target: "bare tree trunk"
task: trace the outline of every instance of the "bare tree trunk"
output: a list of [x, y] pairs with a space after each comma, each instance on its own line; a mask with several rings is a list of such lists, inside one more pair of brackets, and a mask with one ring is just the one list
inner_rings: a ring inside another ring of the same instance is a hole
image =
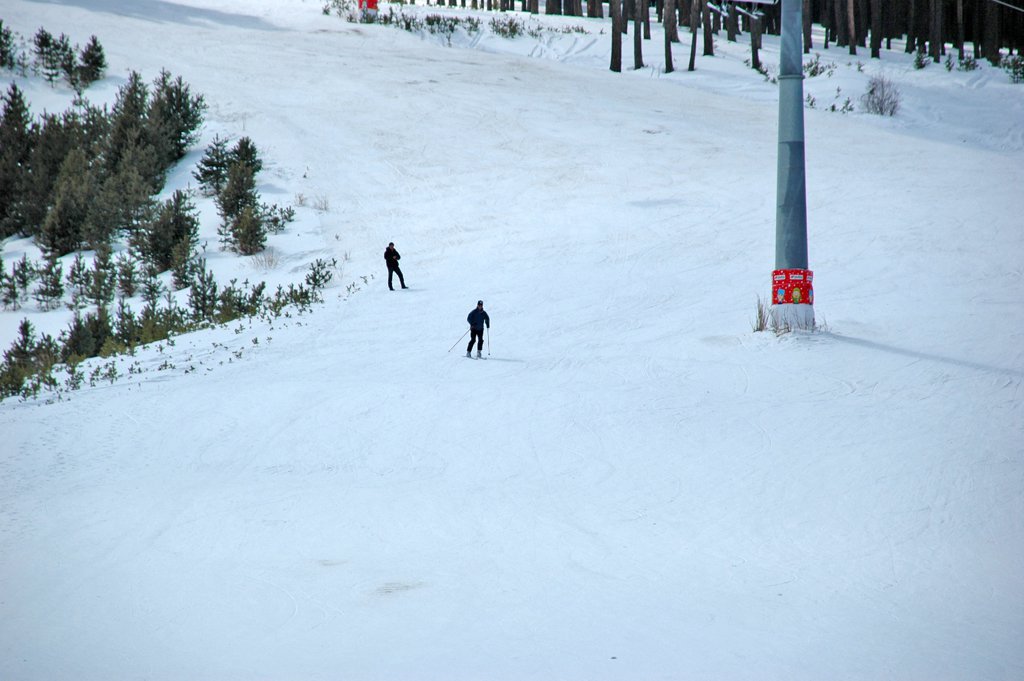
[[858, 0], [857, 26], [858, 30], [857, 35], [858, 45], [862, 47], [866, 47], [870, 23], [870, 17], [869, 0]]
[[812, 47], [812, 26], [811, 5], [811, 0], [803, 0], [802, 16], [803, 26], [803, 50], [804, 54], [809, 54]]
[[880, 59], [880, 53], [882, 38], [882, 0], [871, 0], [871, 57], [875, 59]]
[[985, 55], [992, 65], [998, 66], [1001, 60], [1000, 49], [1000, 19], [1001, 7], [991, 2], [986, 4], [985, 13], [985, 20], [983, 44], [983, 48]]
[[957, 35], [958, 58], [962, 61], [965, 59], [965, 50], [964, 45], [965, 41], [963, 13], [963, 0], [956, 0]]
[[905, 10], [905, 4], [904, 0], [900, 0], [900, 2], [887, 6], [883, 13], [883, 30], [885, 37], [887, 50], [892, 50], [892, 38], [902, 35], [902, 31], [898, 31], [897, 24], [897, 18], [902, 16]]
[[985, 10], [984, 5], [980, 2], [974, 2], [974, 15], [973, 50], [974, 58], [979, 59], [984, 57], [984, 33], [983, 28], [985, 24]]
[[941, 21], [942, 9], [942, 0], [930, 0], [930, 11], [928, 33], [929, 31], [929, 55], [935, 63], [939, 63], [941, 59], [941, 50], [943, 42]]
[[697, 31], [700, 20], [700, 9], [697, 1], [695, 0], [691, 5], [689, 18], [691, 31], [691, 45], [688, 69], [691, 72], [695, 70], [695, 63], [697, 39]]
[[704, 47], [703, 52], [703, 56], [714, 56], [714, 51], [712, 30], [711, 15], [710, 9], [708, 8], [707, 3], [700, 0], [703, 28]]
[[[643, 33], [642, 26], [642, 12], [638, 2], [633, 2], [634, 33], [633, 37], [634, 47], [634, 70], [638, 70], [644, 67], [642, 55], [642, 37]], [[640, 1], [646, 3], [646, 0]]]
[[855, 19], [856, 11], [856, 0], [847, 0], [848, 30], [849, 55], [857, 55], [856, 23]]
[[560, 0], [545, 0], [545, 13], [549, 15], [561, 15], [561, 4]]
[[648, 0], [640, 0], [641, 14], [641, 18], [643, 25], [643, 38], [646, 40], [651, 40], [651, 34], [650, 7]]
[[831, 19], [830, 4], [833, 0], [824, 0], [824, 9], [822, 19], [822, 25], [824, 29], [824, 49], [828, 50], [831, 34], [831, 29], [832, 23]]
[[906, 53], [911, 54], [916, 53], [917, 44], [917, 23], [916, 19], [917, 9], [917, 0], [908, 0], [907, 7], [907, 30]]
[[679, 43], [678, 28], [678, 18], [676, 6], [676, 0], [666, 0], [664, 12], [664, 28], [667, 40], [675, 43]]
[[620, 26], [622, 22], [621, 4], [620, 0], [609, 0], [609, 12], [611, 16], [612, 25], [611, 36], [611, 57], [610, 70], [614, 72], [621, 72], [622, 64], [622, 32]]
[[752, 68], [756, 70], [760, 70], [761, 64], [759, 60], [759, 49], [761, 45], [761, 20], [760, 15], [756, 14], [751, 18], [750, 25], [750, 38], [752, 54], [751, 58]]
[[847, 0], [833, 0], [833, 18], [835, 29], [835, 34], [834, 38], [836, 46], [846, 46], [846, 35], [848, 28], [848, 24], [843, 9], [843, 5]]
[[670, 73], [674, 71], [672, 48], [672, 34], [674, 33], [676, 20], [675, 0], [666, 0], [663, 12], [664, 28], [665, 64], [665, 72]]

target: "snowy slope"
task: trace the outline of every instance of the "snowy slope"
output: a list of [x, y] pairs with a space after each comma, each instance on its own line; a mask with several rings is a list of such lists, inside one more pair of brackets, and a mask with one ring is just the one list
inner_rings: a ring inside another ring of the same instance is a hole
[[[0, 409], [0, 679], [1015, 679], [1023, 676], [1024, 592], [1024, 232], [1023, 91], [989, 68], [977, 75], [913, 70], [902, 53], [865, 69], [889, 69], [905, 89], [905, 117], [807, 111], [809, 240], [822, 333], [776, 336], [749, 331], [757, 296], [766, 294], [774, 252], [775, 88], [743, 68], [744, 43], [698, 62], [697, 73], [607, 72], [607, 23], [551, 18], [595, 26], [593, 36], [507, 43], [486, 36], [451, 47], [385, 27], [345, 24], [312, 1], [5, 1], [2, 18], [25, 35], [39, 27], [99, 37], [110, 61], [109, 98], [131, 67], [150, 79], [164, 66], [206, 95], [211, 108], [204, 136], [249, 134], [265, 153], [263, 197], [286, 204], [297, 194], [324, 199], [329, 211], [300, 210], [300, 219], [276, 244], [283, 261], [268, 277], [295, 281], [313, 256], [344, 260], [342, 276], [313, 315], [206, 331], [128, 357], [144, 373], [73, 393], [59, 403], [4, 401]], [[465, 316], [482, 297], [493, 321], [485, 362], [462, 358]], [[409, 291], [388, 292], [380, 253], [389, 240], [401, 250]], [[849, 95], [860, 95], [865, 76], [834, 50]], [[33, 108], [57, 108], [60, 94], [28, 83]], [[211, 263], [224, 273], [252, 267], [211, 247]], [[807, 80], [830, 100], [834, 84]], [[183, 167], [170, 188], [188, 183]], [[3, 314], [8, 330], [22, 315]], [[765, 61], [778, 60], [766, 38]]]

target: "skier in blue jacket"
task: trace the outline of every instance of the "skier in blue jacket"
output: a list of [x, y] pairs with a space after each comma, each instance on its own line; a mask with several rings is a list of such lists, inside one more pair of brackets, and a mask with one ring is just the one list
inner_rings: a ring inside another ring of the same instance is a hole
[[472, 349], [475, 341], [477, 344], [477, 358], [481, 358], [484, 339], [484, 329], [485, 325], [489, 329], [490, 323], [489, 316], [484, 309], [482, 300], [479, 300], [475, 309], [471, 310], [467, 317], [467, 321], [470, 326], [471, 336], [466, 355], [468, 357], [472, 357]]

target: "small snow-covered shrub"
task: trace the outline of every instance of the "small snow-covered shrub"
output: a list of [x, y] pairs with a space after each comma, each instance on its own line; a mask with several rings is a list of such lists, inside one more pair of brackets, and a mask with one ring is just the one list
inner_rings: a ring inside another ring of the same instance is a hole
[[427, 31], [432, 34], [445, 36], [450, 41], [458, 26], [460, 20], [456, 17], [450, 17], [434, 14], [427, 14], [424, 18]]
[[526, 28], [523, 22], [515, 17], [505, 15], [492, 18], [490, 22], [490, 27], [493, 33], [505, 38], [512, 39], [519, 37], [525, 34]]
[[1001, 62], [1001, 66], [1008, 74], [1012, 83], [1017, 84], [1024, 82], [1024, 56], [1018, 54], [1004, 57]]
[[972, 71], [978, 69], [980, 66], [973, 53], [965, 54], [964, 58], [959, 60], [957, 71]]
[[816, 53], [813, 59], [803, 65], [803, 71], [807, 77], [816, 77], [822, 75], [832, 76], [837, 68], [835, 62], [822, 63], [820, 54]]
[[334, 272], [337, 268], [337, 258], [332, 258], [330, 262], [319, 258], [311, 264], [305, 278], [306, 285], [310, 287], [313, 291], [318, 291], [326, 286], [334, 278]]
[[927, 67], [930, 60], [923, 46], [920, 46], [915, 53], [913, 65], [916, 69], [921, 70]]
[[332, 9], [337, 16], [351, 22], [359, 22], [360, 13], [357, 8], [354, 0], [329, 0], [329, 2], [325, 3], [322, 10], [324, 15], [330, 15]]
[[833, 112], [837, 112], [845, 114], [854, 110], [853, 103], [848, 96], [840, 105], [839, 101], [841, 96], [841, 88], [837, 86], [834, 100], [828, 108], [829, 111]]
[[883, 76], [872, 76], [869, 80], [867, 91], [861, 96], [861, 103], [865, 111], [875, 114], [893, 116], [897, 113], [902, 99], [902, 95], [892, 82]]

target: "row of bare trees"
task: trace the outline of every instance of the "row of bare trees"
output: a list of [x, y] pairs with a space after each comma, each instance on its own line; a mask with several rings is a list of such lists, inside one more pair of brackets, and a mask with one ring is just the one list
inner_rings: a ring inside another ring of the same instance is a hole
[[[969, 43], [974, 56], [999, 64], [1002, 50], [1024, 52], [1024, 0], [803, 0], [805, 52], [814, 48], [811, 25], [818, 24], [825, 28], [824, 48], [834, 45], [847, 48], [855, 56], [860, 48], [870, 49], [871, 58], [880, 58], [883, 42], [889, 50], [893, 39], [906, 39], [906, 52], [924, 51], [938, 63], [947, 43], [954, 45], [963, 60]], [[694, 34], [703, 27], [704, 55], [713, 55], [712, 35], [725, 28], [729, 41], [745, 30], [752, 35], [753, 61], [757, 61], [756, 44], [761, 33], [778, 34], [781, 6], [718, 0], [543, 0], [543, 12], [550, 15], [604, 17], [604, 5], [608, 3], [608, 13], [622, 34], [627, 34], [630, 21], [642, 27], [643, 39], [649, 39], [652, 1], [658, 21], [665, 23], [666, 42], [678, 42], [678, 26], [686, 27]], [[473, 10], [479, 6], [501, 11], [520, 11], [536, 14], [541, 11], [541, 0], [471, 0]], [[612, 69], [621, 68], [621, 39], [618, 32], [612, 30]], [[434, 4], [467, 7], [467, 0], [433, 0]], [[639, 38], [634, 37], [634, 54], [637, 63], [641, 63]], [[671, 70], [671, 52], [666, 48], [666, 69]]]
[[827, 28], [825, 48], [830, 40], [840, 46], [848, 47], [851, 54], [857, 54], [858, 47], [870, 49], [872, 58], [879, 58], [883, 40], [890, 49], [892, 39], [906, 37], [906, 52], [924, 51], [938, 63], [946, 43], [956, 46], [960, 59], [966, 57], [967, 43], [973, 43], [973, 55], [998, 65], [1003, 48], [1020, 54], [1024, 46], [1024, 2], [1009, 2], [1005, 0], [804, 0], [804, 17], [805, 46], [810, 47], [811, 22], [817, 23]]
[[[803, 0], [804, 48], [808, 53], [814, 46], [811, 27], [815, 22], [824, 28], [824, 48], [834, 45], [848, 48], [850, 55], [857, 55], [859, 48], [870, 48], [871, 58], [880, 58], [882, 45], [891, 50], [893, 39], [905, 39], [906, 52], [923, 52], [938, 63], [948, 43], [954, 45], [961, 60], [965, 59], [968, 43], [973, 44], [973, 55], [999, 65], [1003, 50], [1024, 52], [1024, 0], [1019, 10], [1007, 0]], [[759, 68], [758, 51], [761, 33], [779, 33], [780, 5], [757, 5], [753, 3], [698, 0], [656, 0], [658, 20], [664, 22], [666, 71], [673, 71], [670, 42], [679, 42], [678, 26], [688, 27], [692, 34], [689, 70], [694, 70], [697, 31], [703, 27], [703, 55], [714, 55], [713, 36], [724, 28], [731, 42], [743, 31], [751, 33], [752, 67]], [[641, 37], [650, 38], [650, 3], [645, 0], [609, 0], [609, 13], [613, 21], [611, 71], [621, 71], [622, 56], [621, 35], [628, 33], [629, 22], [634, 22], [634, 69], [643, 67]], [[549, 0], [548, 13], [572, 13], [560, 0]], [[587, 5], [601, 6], [596, 0]]]

